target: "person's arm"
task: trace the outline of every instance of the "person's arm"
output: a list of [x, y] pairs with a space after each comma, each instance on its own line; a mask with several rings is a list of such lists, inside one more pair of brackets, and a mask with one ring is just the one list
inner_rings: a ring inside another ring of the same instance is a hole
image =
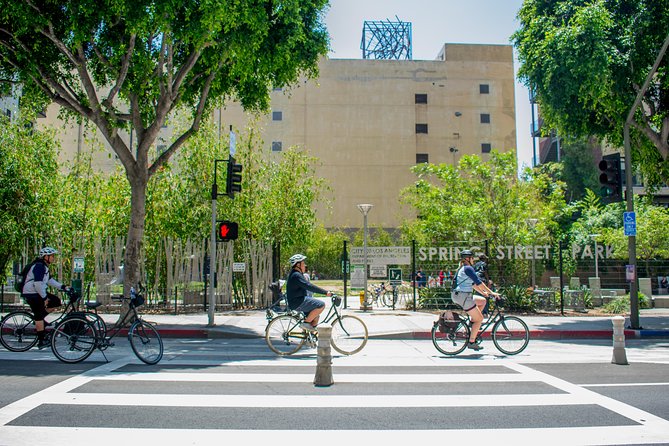
[[330, 296], [332, 293], [307, 281], [302, 273], [293, 275], [293, 279], [297, 281], [298, 286], [307, 290], [310, 291]]
[[49, 278], [47, 285], [64, 291], [66, 288], [66, 286], [53, 278]]

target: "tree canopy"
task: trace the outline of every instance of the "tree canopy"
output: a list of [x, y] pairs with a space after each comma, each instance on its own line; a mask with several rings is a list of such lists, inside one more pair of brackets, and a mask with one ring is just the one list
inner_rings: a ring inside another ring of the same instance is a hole
[[[669, 0], [525, 0], [519, 12], [520, 26], [512, 38], [520, 59], [519, 76], [535, 94], [547, 124], [572, 137], [595, 135], [617, 146], [622, 146], [623, 126], [636, 97], [657, 57], [669, 31]], [[648, 185], [669, 184], [669, 56], [665, 56], [635, 116], [632, 139], [634, 165], [641, 170]]]
[[[317, 72], [317, 60], [327, 52], [329, 39], [321, 19], [328, 0], [225, 0], [204, 2], [193, 0], [80, 0], [64, 2], [34, 2], [27, 0], [0, 0], [0, 79], [21, 84], [26, 95], [45, 103], [54, 102], [71, 115], [94, 123], [115, 152], [124, 168], [131, 189], [131, 208], [125, 257], [126, 286], [138, 281], [139, 261], [144, 230], [148, 181], [199, 128], [208, 111], [230, 99], [238, 100], [247, 109], [266, 109], [269, 103], [269, 89], [294, 84], [301, 75], [314, 76]], [[150, 150], [171, 114], [182, 107], [192, 111], [191, 124], [171, 141], [165, 151], [150, 159]], [[136, 147], [130, 147], [120, 130], [136, 134]]]

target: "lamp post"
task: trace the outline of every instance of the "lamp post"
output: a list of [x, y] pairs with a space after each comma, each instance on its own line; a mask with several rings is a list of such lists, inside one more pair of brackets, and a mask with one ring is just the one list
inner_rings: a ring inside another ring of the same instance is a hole
[[598, 258], [597, 245], [597, 241], [596, 237], [597, 237], [601, 234], [589, 234], [589, 236], [593, 238], [594, 244], [594, 251], [595, 271], [595, 277], [599, 277], [598, 274]]
[[368, 273], [367, 268], [368, 268], [367, 247], [367, 216], [369, 212], [373, 206], [372, 204], [358, 204], [357, 206], [360, 211], [363, 215], [363, 248], [364, 270], [364, 306], [367, 307], [367, 289], [368, 285], [367, 280]]
[[[534, 249], [532, 250], [531, 269], [531, 276], [532, 282], [531, 280], [532, 288], [534, 289], [536, 285], [535, 272], [535, 258]], [[533, 243], [536, 236], [535, 229], [535, 227], [538, 221], [539, 220], [535, 218], [531, 218], [527, 220], [527, 221], [532, 231], [533, 239]]]

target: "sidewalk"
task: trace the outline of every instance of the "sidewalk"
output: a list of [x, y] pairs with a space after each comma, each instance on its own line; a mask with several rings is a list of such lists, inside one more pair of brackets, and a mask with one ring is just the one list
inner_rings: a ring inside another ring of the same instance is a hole
[[[144, 318], [156, 324], [159, 331], [164, 337], [191, 338], [262, 338], [267, 323], [264, 310], [239, 310], [214, 314], [214, 326], [208, 326], [208, 315], [204, 313], [169, 315], [145, 314]], [[417, 312], [376, 308], [370, 311], [363, 311], [356, 307], [345, 309], [343, 314], [351, 314], [360, 317], [368, 327], [370, 338], [383, 339], [430, 339], [433, 323], [438, 317], [436, 313]], [[527, 324], [533, 339], [611, 339], [613, 331], [612, 317], [590, 316], [548, 316], [520, 315]], [[625, 321], [625, 337], [629, 339], [636, 338], [669, 338], [669, 309], [649, 309], [640, 311], [640, 330], [631, 330], [628, 316]], [[107, 322], [114, 322], [119, 316], [112, 314], [102, 315]]]

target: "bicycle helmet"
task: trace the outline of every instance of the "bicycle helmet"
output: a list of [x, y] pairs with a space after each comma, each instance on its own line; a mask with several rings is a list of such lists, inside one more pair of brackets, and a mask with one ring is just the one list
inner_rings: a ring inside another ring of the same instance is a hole
[[460, 256], [462, 259], [470, 257], [473, 257], [473, 252], [470, 250], [464, 250], [460, 252]]
[[54, 254], [58, 254], [58, 251], [55, 249], [51, 247], [45, 247], [39, 250], [39, 257], [42, 258], [46, 257], [46, 256]]
[[300, 253], [293, 255], [289, 260], [291, 268], [292, 267], [293, 267], [298, 263], [302, 261], [306, 260], [307, 257], [302, 254], [298, 254]]

